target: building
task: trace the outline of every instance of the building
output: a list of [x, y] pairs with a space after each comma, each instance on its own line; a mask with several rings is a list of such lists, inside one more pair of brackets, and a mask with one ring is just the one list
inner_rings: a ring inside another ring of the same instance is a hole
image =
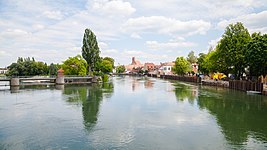
[[192, 72], [193, 70], [195, 74], [198, 73], [198, 64], [197, 63], [193, 63], [191, 64], [192, 68]]
[[173, 70], [172, 72], [173, 69], [172, 68], [174, 67], [175, 63], [173, 62], [168, 62], [164, 63], [161, 63], [161, 67], [159, 69], [159, 73], [163, 75], [173, 75]]
[[145, 63], [144, 66], [144, 70], [151, 71], [155, 70], [155, 67], [154, 63]]
[[126, 65], [125, 68], [126, 68], [126, 72], [129, 72], [127, 73], [132, 72], [137, 72], [137, 70], [141, 70], [144, 66], [139, 62], [141, 61], [136, 60], [135, 57], [132, 57], [132, 61], [130, 65]]
[[7, 68], [0, 68], [0, 74], [6, 74], [8, 70]]

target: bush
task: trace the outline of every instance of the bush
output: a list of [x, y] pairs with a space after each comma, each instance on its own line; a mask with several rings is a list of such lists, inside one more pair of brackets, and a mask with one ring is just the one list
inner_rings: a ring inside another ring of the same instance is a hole
[[103, 73], [98, 71], [94, 71], [93, 74], [95, 76], [103, 76]]

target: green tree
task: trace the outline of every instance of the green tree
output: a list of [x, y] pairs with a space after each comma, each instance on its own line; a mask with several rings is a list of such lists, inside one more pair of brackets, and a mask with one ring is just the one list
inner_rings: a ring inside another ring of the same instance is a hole
[[207, 70], [208, 73], [215, 72], [219, 71], [218, 70], [217, 59], [216, 51], [212, 51], [208, 53], [204, 60], [203, 65], [202, 67], [206, 70]]
[[209, 72], [204, 66], [204, 61], [207, 56], [207, 54], [201, 53], [200, 52], [198, 59], [197, 57], [198, 69], [199, 72], [204, 74], [208, 74]]
[[197, 58], [194, 54], [194, 51], [190, 51], [188, 55], [187, 60], [190, 64], [195, 63], [197, 62]]
[[114, 65], [115, 61], [113, 58], [109, 57], [106, 57], [102, 60], [107, 60], [108, 61], [112, 64], [112, 68], [116, 68], [115, 67]]
[[120, 65], [116, 67], [116, 73], [124, 73], [126, 69], [124, 65]]
[[21, 76], [22, 75], [20, 69], [21, 71], [21, 65], [18, 63], [12, 63], [11, 65], [7, 67], [8, 69], [8, 71], [6, 75], [9, 76]]
[[7, 74], [9, 76], [26, 76], [43, 75], [47, 75], [48, 73], [48, 67], [46, 63], [40, 62], [36, 62], [34, 58], [26, 57], [28, 58], [23, 58], [19, 57], [16, 63], [13, 63], [9, 66], [8, 67], [9, 70]]
[[174, 69], [175, 73], [179, 75], [183, 75], [187, 73], [189, 70], [190, 72], [190, 63], [183, 57], [177, 57], [175, 63]]
[[85, 60], [83, 59], [82, 59], [81, 55], [78, 55], [74, 57], [69, 57], [68, 59], [63, 62], [62, 67], [64, 71], [64, 74], [69, 75], [86, 75], [87, 73], [87, 64]]
[[252, 34], [252, 40], [248, 43], [247, 48], [246, 57], [247, 63], [249, 67], [250, 74], [251, 76], [255, 76], [266, 75], [267, 73], [267, 34], [261, 35], [261, 33], [256, 33]]
[[[238, 22], [235, 24], [230, 24], [230, 25], [226, 27], [225, 33], [223, 34], [222, 38], [217, 46], [218, 54], [218, 58], [220, 58], [223, 60], [220, 62], [224, 63], [229, 70], [232, 69], [233, 73], [238, 80], [244, 72], [244, 70], [246, 66], [245, 62], [245, 58], [246, 46], [251, 39], [250, 35], [248, 31], [243, 25], [242, 23]], [[228, 74], [228, 71], [223, 73]]]
[[97, 41], [95, 34], [89, 29], [85, 29], [84, 37], [83, 38], [82, 55], [82, 56], [86, 61], [88, 65], [88, 72], [90, 75], [92, 71], [94, 71], [97, 64], [100, 60], [100, 55], [99, 57], [100, 52]]
[[51, 63], [48, 68], [49, 74], [49, 75], [53, 75], [51, 76], [56, 75], [57, 75], [57, 71], [60, 69], [60, 65], [59, 64], [55, 64]]
[[100, 68], [101, 72], [105, 73], [109, 73], [112, 72], [113, 66], [112, 67], [112, 62], [108, 61], [110, 60], [105, 59], [104, 58], [101, 62]]

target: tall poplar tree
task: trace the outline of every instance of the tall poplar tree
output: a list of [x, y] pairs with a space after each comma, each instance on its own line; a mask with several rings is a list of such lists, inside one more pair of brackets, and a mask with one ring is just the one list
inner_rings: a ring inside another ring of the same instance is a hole
[[95, 34], [89, 29], [85, 29], [85, 31], [83, 39], [82, 53], [82, 57], [85, 59], [88, 65], [88, 73], [91, 74], [93, 70], [94, 71], [97, 64], [100, 60], [100, 55], [99, 57], [100, 52], [97, 41]]

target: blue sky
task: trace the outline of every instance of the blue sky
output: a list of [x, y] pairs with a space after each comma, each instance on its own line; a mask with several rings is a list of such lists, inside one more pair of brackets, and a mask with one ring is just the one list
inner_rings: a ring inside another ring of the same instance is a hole
[[143, 63], [148, 62], [152, 62], [156, 63], [176, 60], [177, 56], [186, 56], [192, 49], [197, 54], [201, 52], [206, 52], [210, 46], [214, 47], [224, 32], [225, 27], [229, 24], [240, 21], [247, 27], [250, 33], [257, 32], [267, 33], [267, 0], [186, 0], [145, 0], [81, 0], [77, 1], [65, 0], [0, 0], [0, 67], [5, 67], [16, 61], [18, 57], [34, 57], [39, 61], [44, 61], [48, 63], [60, 63], [69, 57], [81, 54], [81, 50], [83, 34], [86, 28], [90, 28], [96, 34], [101, 51], [101, 57], [109, 56], [114, 58], [116, 64], [129, 64], [133, 55]]

